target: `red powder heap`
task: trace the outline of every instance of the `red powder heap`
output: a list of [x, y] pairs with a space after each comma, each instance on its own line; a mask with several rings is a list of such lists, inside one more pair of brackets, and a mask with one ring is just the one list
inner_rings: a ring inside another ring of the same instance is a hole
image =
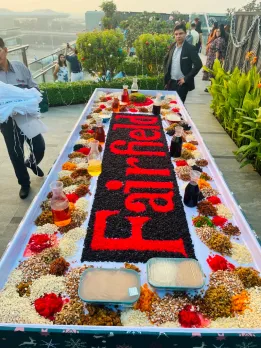
[[102, 104], [98, 107], [101, 109], [105, 109], [106, 107], [106, 105]]
[[178, 166], [187, 166], [188, 164], [186, 160], [179, 160], [174, 163]]
[[216, 226], [218, 226], [223, 227], [228, 220], [225, 218], [218, 216], [214, 216], [212, 219], [213, 224]]
[[43, 250], [52, 246], [50, 236], [47, 234], [33, 234], [30, 239], [28, 245], [30, 250], [33, 252], [39, 253], [40, 252]]
[[187, 305], [184, 309], [180, 311], [178, 316], [179, 322], [182, 327], [189, 328], [201, 327], [201, 319], [199, 313], [196, 311], [195, 310], [193, 306]]
[[66, 196], [69, 201], [69, 202], [73, 203], [77, 203], [76, 202], [79, 198], [79, 196], [77, 194], [73, 193], [69, 194], [66, 194]]
[[90, 151], [90, 148], [82, 147], [84, 148], [81, 148], [75, 151], [78, 152], [83, 153], [85, 155], [89, 155]]
[[63, 301], [61, 297], [53, 293], [49, 293], [51, 294], [45, 294], [43, 297], [36, 299], [34, 303], [35, 309], [40, 315], [50, 320], [54, 320], [54, 314], [61, 311], [63, 305]]
[[221, 203], [221, 200], [218, 198], [220, 197], [215, 196], [211, 196], [206, 199], [214, 205], [217, 204], [219, 204]]
[[207, 258], [207, 262], [212, 270], [215, 272], [219, 270], [234, 270], [235, 268], [235, 266], [227, 261], [225, 258], [219, 255], [214, 255], [216, 256], [210, 256]]

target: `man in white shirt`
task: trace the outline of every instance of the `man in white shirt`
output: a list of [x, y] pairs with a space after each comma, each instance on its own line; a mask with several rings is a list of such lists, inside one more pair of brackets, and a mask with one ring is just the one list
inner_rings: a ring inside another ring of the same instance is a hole
[[199, 40], [199, 34], [196, 30], [196, 24], [194, 23], [193, 22], [191, 26], [191, 30], [190, 34], [191, 34], [193, 38], [192, 43], [193, 46], [196, 46], [198, 44]]

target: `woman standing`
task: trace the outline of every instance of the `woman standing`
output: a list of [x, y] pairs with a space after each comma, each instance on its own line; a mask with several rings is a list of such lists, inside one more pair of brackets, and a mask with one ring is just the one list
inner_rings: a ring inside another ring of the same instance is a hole
[[[212, 42], [210, 44], [207, 56], [206, 66], [207, 68], [212, 69], [216, 58], [222, 62], [224, 61], [226, 48], [225, 33], [222, 29], [218, 28], [216, 31], [216, 36]], [[208, 81], [212, 77], [213, 77], [211, 73], [204, 71], [203, 74], [203, 80]]]
[[218, 22], [214, 22], [210, 33], [208, 37], [206, 48], [206, 56], [208, 53], [208, 51], [211, 43], [215, 40], [216, 36], [216, 32], [218, 28]]
[[58, 59], [58, 61], [56, 65], [55, 64], [55, 69], [53, 75], [55, 79], [56, 82], [68, 82], [68, 70], [66, 62], [66, 58], [65, 58], [64, 54], [59, 54]]

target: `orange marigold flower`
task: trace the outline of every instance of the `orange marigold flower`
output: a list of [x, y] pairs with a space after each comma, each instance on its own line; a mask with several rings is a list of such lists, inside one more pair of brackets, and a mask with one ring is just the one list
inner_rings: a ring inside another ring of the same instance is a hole
[[258, 83], [257, 88], [261, 88], [261, 83]]
[[77, 165], [73, 163], [69, 162], [65, 162], [62, 167], [63, 171], [64, 170], [74, 171], [77, 167]]

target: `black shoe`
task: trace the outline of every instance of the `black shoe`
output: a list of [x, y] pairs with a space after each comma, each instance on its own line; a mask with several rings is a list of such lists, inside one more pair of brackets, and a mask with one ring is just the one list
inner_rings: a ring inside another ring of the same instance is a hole
[[26, 163], [26, 167], [31, 169], [33, 172], [33, 173], [39, 177], [44, 177], [44, 173], [38, 166], [34, 166], [32, 167]]
[[27, 198], [29, 194], [30, 190], [30, 186], [21, 186], [21, 188], [19, 194], [20, 198], [23, 199]]
[[209, 91], [207, 87], [204, 91], [204, 92], [209, 93]]

